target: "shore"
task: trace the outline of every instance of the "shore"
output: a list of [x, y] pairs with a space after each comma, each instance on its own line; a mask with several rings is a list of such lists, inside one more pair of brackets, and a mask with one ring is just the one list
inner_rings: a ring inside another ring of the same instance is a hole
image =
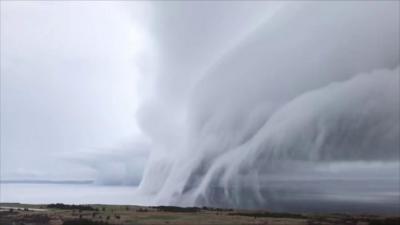
[[313, 213], [301, 214], [252, 210], [246, 210], [228, 209], [204, 207], [190, 207], [156, 206], [150, 207], [126, 205], [72, 205], [58, 204], [40, 205], [13, 203], [0, 203], [0, 225], [7, 225], [17, 224], [34, 225], [123, 225], [151, 225], [166, 224], [189, 225], [194, 224], [203, 225], [220, 224], [218, 225], [230, 224], [234, 225], [245, 224], [274, 225], [334, 225], [338, 224], [345, 225], [394, 225], [400, 224], [400, 215], [395, 215], [391, 216], [385, 215], [331, 213], [333, 214], [311, 214]]

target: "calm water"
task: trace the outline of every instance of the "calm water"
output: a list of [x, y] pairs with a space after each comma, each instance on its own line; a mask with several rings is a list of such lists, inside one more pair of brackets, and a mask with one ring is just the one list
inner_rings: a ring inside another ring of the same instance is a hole
[[[380, 181], [344, 181], [346, 182], [333, 181], [317, 182], [297, 182], [289, 184], [286, 182], [274, 182], [270, 183], [270, 190], [275, 193], [273, 204], [274, 208], [265, 208], [279, 211], [310, 212], [326, 212], [381, 213], [397, 214], [400, 209], [400, 205], [399, 180], [382, 180]], [[76, 204], [109, 204], [132, 205], [148, 205], [149, 203], [146, 198], [136, 193], [136, 187], [132, 186], [104, 186], [89, 184], [42, 184], [20, 183], [2, 183], [0, 186], [0, 202], [13, 202], [39, 204], [57, 203]], [[312, 188], [314, 186], [322, 186], [324, 191], [317, 191]], [[293, 187], [293, 189], [287, 187]]]
[[15, 183], [2, 183], [0, 186], [1, 189], [0, 194], [0, 202], [14, 202], [39, 204], [40, 203], [57, 203], [57, 202], [69, 204], [94, 204], [98, 203], [105, 204], [143, 204], [145, 203], [136, 197], [135, 193], [136, 187], [132, 186], [103, 186], [88, 184], [37, 184]]

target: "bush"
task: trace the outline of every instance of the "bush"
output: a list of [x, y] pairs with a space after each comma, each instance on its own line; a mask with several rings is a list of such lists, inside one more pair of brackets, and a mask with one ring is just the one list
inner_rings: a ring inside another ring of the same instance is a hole
[[200, 211], [200, 208], [196, 207], [185, 207], [169, 206], [155, 206], [157, 207], [152, 207], [158, 209], [159, 211], [172, 212], [196, 212]]
[[89, 211], [96, 211], [98, 210], [88, 205], [70, 205], [59, 203], [55, 203], [57, 204], [51, 204], [47, 205], [47, 208], [63, 209], [66, 210], [78, 210], [80, 212], [84, 210]]
[[68, 220], [63, 222], [63, 225], [110, 225], [109, 223], [101, 221], [93, 221], [86, 219], [74, 219], [72, 220]]
[[26, 214], [22, 219], [21, 217], [21, 222], [27, 223], [40, 224], [49, 224], [47, 223], [51, 220], [50, 219], [47, 215], [37, 214], [28, 215]]
[[233, 209], [227, 208], [220, 208], [208, 207], [204, 206], [200, 209], [204, 210], [209, 211], [226, 212], [229, 211], [233, 211]]
[[400, 219], [399, 217], [397, 218], [389, 218], [378, 220], [380, 219], [376, 219], [369, 221], [369, 225], [399, 225], [400, 223]]
[[247, 216], [252, 217], [262, 217], [281, 218], [296, 218], [303, 219], [308, 218], [305, 216], [300, 214], [284, 213], [263, 212], [256, 212], [248, 213], [242, 212], [238, 212], [236, 213], [229, 213], [229, 215]]

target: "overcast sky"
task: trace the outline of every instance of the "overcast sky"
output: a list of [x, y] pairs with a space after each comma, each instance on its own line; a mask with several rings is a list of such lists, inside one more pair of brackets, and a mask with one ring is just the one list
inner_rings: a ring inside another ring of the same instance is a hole
[[[149, 137], [158, 132], [162, 137], [166, 131], [174, 136], [179, 132], [169, 132], [173, 129], [174, 118], [182, 116], [178, 112], [196, 80], [205, 68], [226, 49], [233, 45], [271, 13], [265, 11], [269, 6], [278, 7], [269, 3], [257, 3], [207, 2], [195, 4], [179, 2], [164, 3], [160, 2], [48, 2], [2, 1], [1, 7], [1, 179], [94, 179], [102, 183], [139, 183], [149, 152]], [[154, 108], [160, 105], [163, 109], [158, 112], [148, 112], [147, 107]], [[137, 121], [145, 121], [139, 128]]]
[[[139, 167], [139, 175], [145, 159], [144, 146], [141, 142], [135, 150], [135, 136], [139, 135], [134, 115], [138, 104], [138, 77], [149, 47], [151, 40], [146, 37], [146, 24], [149, 18], [148, 7], [143, 3], [81, 2], [58, 2], [36, 1], [21, 2], [1, 1], [1, 174], [3, 179], [94, 179], [98, 167], [111, 167], [111, 170], [117, 170], [118, 174], [125, 173], [126, 167]], [[108, 157], [112, 152], [112, 157], [118, 157], [113, 164], [107, 163]], [[127, 158], [119, 156], [127, 154], [132, 157]], [[138, 154], [137, 159], [133, 155]]]

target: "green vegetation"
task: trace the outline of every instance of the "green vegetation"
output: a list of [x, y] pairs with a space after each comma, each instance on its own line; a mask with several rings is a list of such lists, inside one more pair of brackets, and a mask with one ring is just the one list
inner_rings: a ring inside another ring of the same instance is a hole
[[55, 203], [57, 204], [51, 204], [47, 205], [47, 208], [59, 209], [70, 210], [74, 210], [74, 209], [82, 211], [84, 210], [89, 211], [97, 211], [97, 209], [92, 207], [88, 205], [70, 205], [59, 203]]
[[110, 225], [109, 223], [101, 221], [93, 221], [85, 219], [73, 219], [71, 220], [67, 220], [63, 222], [63, 225]]
[[286, 213], [274, 212], [239, 212], [235, 213], [229, 213], [229, 215], [242, 216], [246, 216], [258, 218], [256, 217], [262, 217], [279, 218], [291, 218], [304, 219], [308, 218], [306, 216], [299, 214]]
[[200, 209], [207, 211], [212, 211], [223, 212], [230, 211], [234, 211], [233, 209], [227, 208], [220, 208], [208, 207], [204, 206]]
[[377, 219], [371, 220], [369, 221], [369, 225], [399, 225], [400, 223], [400, 218], [387, 218], [383, 219]]
[[[300, 214], [277, 212], [241, 210], [204, 207], [187, 207], [165, 206], [147, 207], [141, 206], [93, 205], [70, 205], [60, 204], [42, 205], [12, 204], [0, 203], [0, 225], [22, 224], [27, 225], [163, 225], [167, 224], [174, 225], [248, 225], [266, 225], [264, 224], [282, 225], [390, 225], [400, 224], [400, 217], [390, 217], [382, 215], [372, 215], [364, 214], [360, 215], [346, 214]], [[25, 207], [29, 211], [24, 211]]]
[[186, 207], [168, 206], [154, 206], [156, 207], [151, 207], [160, 211], [169, 212], [198, 212], [202, 209], [198, 207]]

